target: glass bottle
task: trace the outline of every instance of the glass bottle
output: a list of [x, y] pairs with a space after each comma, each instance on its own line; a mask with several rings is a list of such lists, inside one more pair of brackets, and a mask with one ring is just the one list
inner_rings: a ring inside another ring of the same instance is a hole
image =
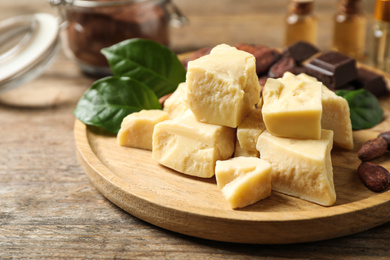
[[305, 41], [315, 45], [317, 44], [317, 35], [318, 21], [317, 17], [313, 13], [313, 7], [314, 3], [313, 0], [291, 0], [289, 7], [289, 12], [285, 20], [285, 37], [284, 42], [285, 46], [290, 45], [298, 41]]
[[367, 19], [362, 11], [361, 6], [361, 0], [339, 0], [338, 9], [336, 15], [334, 16], [333, 31], [333, 49], [351, 57], [358, 59], [363, 59], [365, 50], [366, 32]]
[[374, 13], [375, 23], [372, 29], [370, 37], [371, 39], [370, 54], [370, 62], [371, 66], [375, 67], [384, 71], [390, 73], [390, 0], [377, 0]]

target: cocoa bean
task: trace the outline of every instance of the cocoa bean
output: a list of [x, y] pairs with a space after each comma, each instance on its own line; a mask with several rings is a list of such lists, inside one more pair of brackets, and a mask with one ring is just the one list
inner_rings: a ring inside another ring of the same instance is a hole
[[387, 132], [384, 132], [378, 135], [380, 136], [386, 141], [388, 145], [387, 149], [390, 150], [390, 131], [385, 131]]
[[270, 48], [266, 46], [257, 44], [258, 45], [244, 44], [238, 44], [234, 46], [239, 50], [245, 51], [252, 54], [255, 57], [256, 61], [256, 72], [259, 76], [267, 72], [271, 65], [275, 63], [279, 58], [281, 54], [280, 53], [279, 51], [273, 48]]
[[277, 78], [282, 77], [284, 73], [288, 71], [294, 73], [297, 66], [293, 58], [287, 55], [285, 56], [284, 56], [271, 66], [268, 72], [268, 76], [272, 78]]
[[362, 162], [358, 168], [357, 172], [360, 179], [365, 186], [369, 189], [375, 192], [380, 192], [385, 190], [389, 187], [390, 183], [390, 173], [383, 167], [377, 164], [376, 164], [369, 162]]
[[264, 87], [266, 82], [267, 81], [269, 77], [267, 76], [262, 76], [260, 77], [259, 78], [259, 82], [260, 86]]
[[162, 108], [164, 108], [165, 101], [173, 94], [171, 93], [169, 94], [168, 94], [159, 98], [159, 103], [160, 103]]
[[363, 144], [361, 148], [359, 149], [358, 154], [359, 159], [363, 161], [368, 161], [379, 157], [385, 154], [386, 150], [387, 150], [388, 144], [385, 139], [380, 136], [377, 137], [377, 138], [370, 140]]
[[189, 56], [182, 60], [182, 63], [186, 70], [187, 70], [188, 62], [191, 61], [195, 60], [206, 55], [210, 54], [210, 52], [212, 48], [210, 47], [204, 47], [206, 48], [202, 48], [195, 51]]

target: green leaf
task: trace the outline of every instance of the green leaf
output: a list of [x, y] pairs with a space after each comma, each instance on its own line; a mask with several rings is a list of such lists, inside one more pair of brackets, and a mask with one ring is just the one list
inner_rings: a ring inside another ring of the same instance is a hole
[[175, 54], [167, 47], [151, 40], [141, 39], [131, 39], [119, 43], [107, 48], [102, 49], [102, 52], [106, 57], [115, 76], [127, 76], [142, 82], [147, 86], [154, 91], [158, 98], [173, 92], [177, 88], [178, 84], [184, 82], [186, 74], [184, 67]]
[[336, 92], [336, 94], [345, 98], [348, 102], [350, 109], [350, 116], [353, 130], [357, 130], [370, 128], [380, 123], [384, 117], [384, 113], [377, 98], [370, 92], [364, 89], [352, 90], [354, 91], [346, 90], [340, 90]]
[[137, 80], [127, 77], [107, 77], [95, 82], [86, 92], [79, 101], [75, 109], [74, 114], [79, 120], [88, 125], [92, 125], [103, 129], [112, 133], [116, 133], [119, 131], [123, 118], [132, 113], [137, 112], [143, 109], [161, 109], [161, 106], [157, 97], [149, 88]]

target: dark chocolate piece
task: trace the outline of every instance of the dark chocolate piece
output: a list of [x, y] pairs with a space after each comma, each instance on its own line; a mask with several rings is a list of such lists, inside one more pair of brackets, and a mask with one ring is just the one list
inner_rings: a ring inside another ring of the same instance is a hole
[[353, 85], [357, 88], [363, 88], [369, 91], [376, 96], [379, 97], [387, 94], [387, 92], [388, 92], [386, 83], [382, 75], [376, 73], [372, 71], [362, 68], [358, 68], [358, 75], [357, 80], [353, 81]]
[[333, 51], [329, 51], [311, 60], [306, 66], [308, 74], [315, 77], [330, 89], [338, 89], [356, 79], [358, 75], [356, 65], [356, 60], [338, 52]]
[[239, 50], [245, 51], [252, 54], [256, 59], [256, 71], [258, 75], [260, 75], [266, 73], [272, 64], [277, 60], [278, 60], [281, 54], [278, 50], [262, 45], [239, 44], [238, 44], [234, 46]]
[[284, 53], [288, 53], [295, 61], [295, 62], [300, 63], [310, 58], [315, 54], [319, 52], [319, 49], [313, 45], [307, 42], [301, 41], [299, 41], [287, 47], [284, 51]]
[[345, 85], [344, 85], [338, 89], [349, 90], [356, 90], [356, 87], [353, 83], [352, 81], [351, 83], [349, 83]]
[[288, 71], [293, 73], [295, 72], [294, 69], [296, 68], [296, 64], [293, 58], [288, 55], [284, 55], [281, 59], [279, 59], [276, 63], [272, 65], [268, 72], [268, 76], [272, 78], [277, 78], [282, 77], [284, 73]]
[[299, 75], [297, 74], [305, 73], [303, 74], [308, 74], [307, 69], [305, 66], [300, 66], [298, 65], [294, 70], [294, 74]]

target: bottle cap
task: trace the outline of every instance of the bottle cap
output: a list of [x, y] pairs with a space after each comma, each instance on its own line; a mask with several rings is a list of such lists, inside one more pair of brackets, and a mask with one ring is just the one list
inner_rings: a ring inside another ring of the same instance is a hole
[[313, 8], [313, 0], [292, 0], [290, 4], [290, 12], [299, 15], [307, 15], [311, 13]]
[[340, 13], [351, 14], [356, 14], [361, 13], [361, 9], [360, 4], [361, 6], [361, 0], [339, 0], [339, 4], [338, 9]]
[[376, 2], [374, 14], [375, 19], [379, 20], [380, 21], [390, 22], [390, 0], [377, 0]]

